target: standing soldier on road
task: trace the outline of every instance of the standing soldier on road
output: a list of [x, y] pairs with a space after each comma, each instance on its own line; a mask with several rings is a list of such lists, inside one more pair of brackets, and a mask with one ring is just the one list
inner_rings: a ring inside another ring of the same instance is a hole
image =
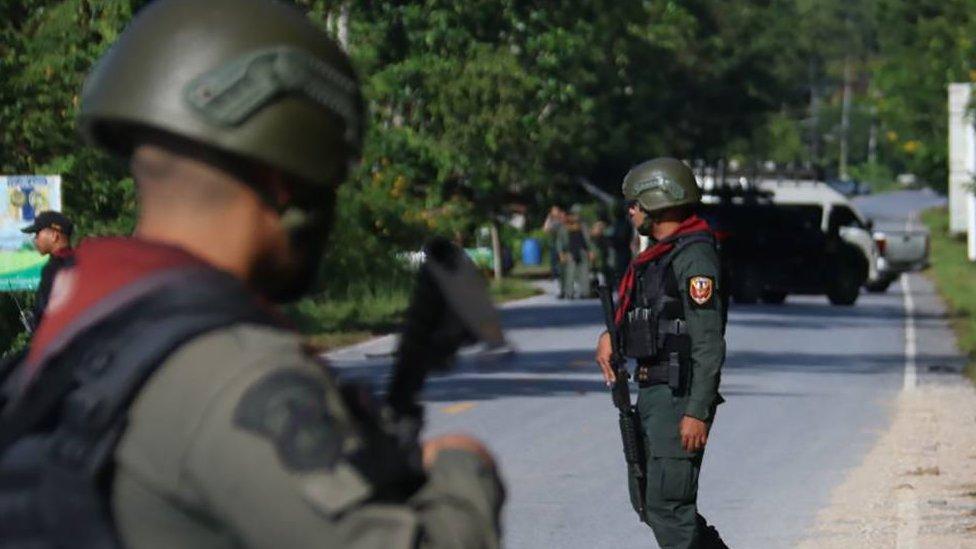
[[499, 545], [498, 513], [503, 497], [493, 460], [479, 441], [456, 434], [433, 439], [409, 456], [383, 428], [388, 422], [358, 394], [340, 388], [330, 371], [305, 351], [297, 335], [283, 326], [268, 302], [295, 299], [308, 290], [333, 219], [337, 189], [360, 150], [363, 119], [359, 88], [346, 55], [296, 9], [271, 0], [158, 0], [146, 6], [97, 65], [84, 88], [79, 124], [88, 141], [129, 159], [138, 190], [138, 221], [134, 238], [91, 239], [78, 247], [71, 294], [46, 314], [26, 359], [4, 384], [7, 403], [0, 418], [0, 536], [5, 547], [154, 547], [493, 548]]
[[549, 237], [550, 273], [552, 279], [556, 280], [559, 286], [559, 292], [558, 296], [560, 299], [565, 297], [563, 292], [564, 288], [563, 274], [564, 274], [558, 250], [558, 241], [561, 230], [566, 217], [566, 212], [558, 205], [552, 205], [543, 225], [543, 230]]
[[590, 275], [592, 262], [595, 258], [594, 247], [587, 227], [581, 220], [581, 209], [580, 205], [574, 205], [570, 212], [566, 214], [564, 222], [560, 228], [556, 240], [556, 245], [561, 267], [561, 295], [567, 299], [582, 299], [590, 297], [591, 289]]
[[[634, 377], [640, 388], [637, 402], [646, 456], [646, 479], [643, 520], [651, 527], [661, 548], [719, 548], [726, 547], [717, 533], [697, 511], [698, 480], [704, 450], [717, 407], [723, 400], [718, 391], [725, 349], [719, 260], [708, 224], [693, 212], [702, 195], [689, 167], [672, 158], [657, 158], [634, 167], [624, 178], [623, 191], [630, 217], [637, 231], [651, 239], [653, 245], [635, 258], [621, 281], [615, 321], [622, 336], [623, 354], [638, 361]], [[611, 363], [612, 349], [610, 334], [603, 333], [598, 342], [596, 358], [609, 385], [617, 375]]]

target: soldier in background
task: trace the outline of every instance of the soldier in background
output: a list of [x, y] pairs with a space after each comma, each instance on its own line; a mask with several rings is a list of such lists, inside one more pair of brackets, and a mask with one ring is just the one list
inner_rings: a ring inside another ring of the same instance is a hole
[[590, 280], [591, 266], [595, 258], [595, 251], [587, 226], [583, 223], [580, 215], [582, 210], [579, 205], [574, 205], [570, 212], [566, 214], [564, 222], [557, 233], [556, 248], [560, 261], [562, 271], [560, 295], [568, 299], [581, 299], [591, 297], [591, 285]]
[[551, 278], [559, 283], [559, 298], [565, 297], [563, 293], [563, 271], [557, 247], [558, 237], [566, 217], [566, 213], [560, 205], [552, 205], [543, 224], [543, 230], [549, 237], [549, 250], [550, 272]]
[[44, 316], [28, 356], [5, 385], [14, 394], [0, 422], [0, 533], [4, 546], [153, 547], [498, 548], [500, 510], [503, 494], [493, 460], [480, 441], [453, 434], [425, 442], [415, 462], [384, 434], [385, 417], [360, 394], [343, 391], [330, 371], [305, 351], [297, 334], [284, 326], [269, 302], [293, 300], [309, 289], [333, 219], [337, 188], [360, 151], [363, 113], [358, 85], [346, 55], [295, 8], [268, 0], [158, 0], [145, 7], [94, 69], [82, 94], [79, 127], [88, 141], [128, 159], [138, 189], [138, 220], [134, 238], [90, 239], [77, 249], [73, 292]]
[[[621, 282], [615, 320], [623, 336], [623, 355], [637, 361], [634, 377], [639, 386], [637, 406], [644, 435], [646, 463], [645, 509], [643, 519], [652, 529], [661, 548], [722, 548], [726, 546], [697, 510], [698, 480], [704, 452], [717, 407], [723, 400], [718, 390], [725, 353], [723, 302], [718, 296], [722, 284], [719, 260], [709, 225], [693, 212], [702, 196], [691, 169], [676, 159], [658, 158], [636, 166], [624, 178], [623, 191], [633, 225], [640, 234], [649, 237], [653, 244], [633, 259]], [[612, 346], [609, 334], [605, 331], [598, 340], [596, 360], [609, 384], [617, 378], [611, 363]]]

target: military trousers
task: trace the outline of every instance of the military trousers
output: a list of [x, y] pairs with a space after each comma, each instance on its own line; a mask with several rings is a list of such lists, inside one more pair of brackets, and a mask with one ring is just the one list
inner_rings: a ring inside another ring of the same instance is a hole
[[561, 278], [562, 286], [562, 294], [569, 299], [580, 299], [590, 297], [590, 263], [589, 258], [584, 255], [579, 261], [571, 259], [563, 265], [563, 274]]
[[640, 389], [637, 404], [641, 417], [647, 460], [645, 511], [644, 522], [650, 526], [661, 549], [709, 549], [726, 547], [718, 533], [697, 511], [698, 482], [703, 452], [687, 453], [681, 446], [679, 424], [684, 414], [687, 398], [673, 395], [669, 386], [661, 384]]

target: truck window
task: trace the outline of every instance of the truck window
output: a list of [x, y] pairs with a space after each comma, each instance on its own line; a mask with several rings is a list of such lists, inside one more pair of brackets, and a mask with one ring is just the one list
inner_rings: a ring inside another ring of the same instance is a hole
[[838, 231], [842, 227], [852, 227], [865, 228], [855, 213], [848, 206], [834, 206], [831, 211], [828, 226], [831, 233]]
[[778, 230], [797, 228], [804, 232], [810, 231], [815, 232], [821, 232], [821, 222], [823, 214], [823, 210], [820, 206], [810, 205], [788, 205], [777, 207], [781, 215]]

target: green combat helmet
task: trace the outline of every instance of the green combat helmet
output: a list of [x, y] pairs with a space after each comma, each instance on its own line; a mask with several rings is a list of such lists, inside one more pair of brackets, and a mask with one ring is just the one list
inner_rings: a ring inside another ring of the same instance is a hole
[[311, 285], [330, 229], [337, 186], [346, 178], [352, 162], [358, 159], [362, 143], [364, 108], [357, 80], [348, 58], [325, 33], [313, 25], [297, 8], [272, 0], [157, 0], [140, 11], [108, 52], [100, 59], [84, 85], [78, 122], [79, 129], [85, 140], [126, 158], [145, 132], [163, 132], [241, 160], [242, 174], [247, 178], [247, 164], [273, 168], [290, 177], [293, 195], [281, 209], [281, 219], [303, 260], [302, 275], [278, 300], [292, 299]]
[[91, 73], [84, 87], [78, 124], [86, 140], [123, 156], [131, 153], [131, 129], [140, 126], [161, 130], [286, 171], [313, 185], [334, 185], [344, 180], [349, 160], [359, 155], [363, 126], [363, 108], [356, 78], [345, 53], [297, 9], [271, 0], [157, 0], [141, 11]]
[[701, 200], [701, 191], [690, 168], [682, 162], [673, 158], [662, 157], [647, 161], [631, 169], [624, 178], [622, 189], [625, 200], [636, 200], [643, 209], [649, 212], [678, 206], [698, 204]]

